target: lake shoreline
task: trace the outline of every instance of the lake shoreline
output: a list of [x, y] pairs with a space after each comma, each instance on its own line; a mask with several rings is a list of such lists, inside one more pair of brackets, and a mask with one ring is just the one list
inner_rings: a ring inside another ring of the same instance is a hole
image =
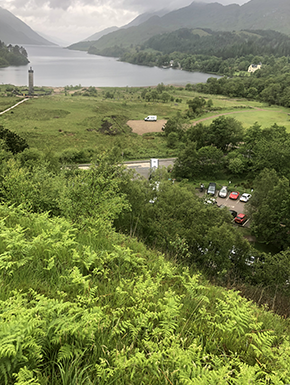
[[34, 72], [34, 85], [40, 87], [57, 87], [74, 86], [79, 85], [83, 87], [153, 87], [159, 84], [170, 85], [178, 87], [182, 87], [188, 84], [205, 83], [209, 77], [221, 78], [220, 76], [196, 72], [183, 71], [183, 70], [176, 71], [171, 68], [164, 69], [157, 67], [152, 67], [136, 65], [120, 61], [116, 58], [93, 55], [83, 51], [77, 51], [57, 46], [31, 46], [26, 45], [25, 48], [28, 53], [30, 63], [28, 65], [19, 67], [11, 66], [4, 68], [0, 68], [0, 82], [3, 84], [9, 84], [17, 86], [24, 86], [28, 84], [28, 71], [31, 66]]

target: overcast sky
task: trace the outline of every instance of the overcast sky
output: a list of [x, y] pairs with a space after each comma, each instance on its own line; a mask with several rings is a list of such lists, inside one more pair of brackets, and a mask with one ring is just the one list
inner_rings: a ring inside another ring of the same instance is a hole
[[[194, 0], [0, 0], [0, 6], [5, 9], [11, 12], [31, 27], [36, 32], [52, 37], [56, 37], [68, 44], [76, 42], [86, 38], [95, 33], [109, 27], [115, 26], [120, 27], [128, 23], [141, 14], [149, 11], [165, 9], [177, 9], [189, 5]], [[241, 5], [250, 0], [215, 0], [224, 5], [235, 3]], [[214, 2], [214, 0], [198, 0], [207, 3]]]

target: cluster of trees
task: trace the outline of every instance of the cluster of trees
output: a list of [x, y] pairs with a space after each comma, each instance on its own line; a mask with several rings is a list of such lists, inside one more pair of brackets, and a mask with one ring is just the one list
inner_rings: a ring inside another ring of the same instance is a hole
[[[167, 180], [168, 175], [156, 174], [149, 183], [143, 180], [130, 180], [122, 184], [121, 189], [125, 194], [130, 204], [130, 210], [123, 210], [114, 222], [117, 230], [131, 236], [136, 236], [151, 248], [157, 249], [175, 258], [183, 264], [197, 267], [220, 282], [239, 281], [261, 286], [280, 293], [288, 293], [288, 282], [290, 275], [289, 253], [290, 233], [290, 194], [289, 179], [285, 177], [279, 177], [276, 171], [263, 169], [252, 182], [254, 190], [248, 205], [251, 218], [251, 233], [263, 242], [273, 244], [282, 251], [275, 254], [261, 253], [254, 249], [250, 245], [243, 237], [242, 233], [233, 228], [231, 215], [226, 208], [221, 209], [215, 205], [207, 204], [197, 196], [195, 191], [190, 184], [177, 183]], [[155, 188], [157, 179], [159, 188]]]
[[5, 67], [11, 65], [16, 65], [14, 66], [22, 65], [26, 65], [30, 62], [27, 58], [27, 53], [24, 47], [19, 47], [18, 45], [12, 46], [10, 43], [8, 46], [3, 42], [0, 41], [0, 67]]
[[165, 133], [169, 146], [173, 145], [180, 148], [180, 153], [174, 169], [175, 176], [183, 178], [190, 178], [199, 177], [203, 175], [216, 176], [217, 172], [221, 172], [230, 175], [242, 176], [251, 179], [265, 168], [273, 169], [280, 175], [290, 177], [290, 171], [289, 165], [290, 155], [290, 134], [286, 132], [285, 127], [274, 125], [268, 128], [263, 129], [256, 123], [245, 132], [240, 122], [231, 117], [222, 116], [214, 120], [209, 126], [200, 123], [185, 130], [180, 116], [169, 120], [165, 126]]
[[268, 72], [276, 74], [282, 60], [284, 73], [287, 67], [289, 73], [289, 62], [288, 58], [290, 50], [290, 41], [289, 37], [274, 31], [245, 31], [237, 33], [233, 32], [213, 32], [209, 30], [202, 30], [197, 32], [187, 29], [183, 29], [167, 34], [159, 35], [152, 38], [141, 47], [134, 48], [125, 51], [121, 57], [121, 60], [136, 64], [152, 66], [169, 66], [189, 71], [197, 71], [220, 74], [232, 77], [235, 74], [246, 71], [251, 64], [259, 64], [260, 62], [265, 66], [269, 66]]
[[[203, 201], [198, 198], [192, 186], [173, 183], [164, 176], [157, 174], [149, 182], [140, 180], [128, 181], [121, 187], [130, 203], [130, 211], [124, 210], [114, 222], [117, 230], [129, 235], [136, 236], [148, 245], [176, 258], [185, 264], [197, 266], [211, 275], [218, 276], [222, 281], [225, 277], [235, 279], [245, 279], [251, 272], [245, 261], [254, 252], [239, 231], [233, 231], [230, 213], [216, 208], [211, 205], [205, 205]], [[158, 190], [155, 188], [157, 179], [159, 184]], [[231, 253], [234, 248], [236, 253]]]
[[289, 56], [290, 52], [290, 37], [275, 31], [267, 30], [247, 30], [236, 32], [230, 32], [212, 31], [208, 29], [201, 29], [195, 30], [184, 28], [172, 32], [154, 36], [141, 46], [141, 50], [148, 49], [152, 49], [160, 52], [164, 54], [171, 54], [175, 52], [215, 56], [224, 60], [231, 58], [242, 57], [249, 55], [259, 56], [262, 55]]
[[[253, 185], [255, 193], [249, 202], [249, 212], [252, 218], [251, 229], [252, 233], [258, 237], [262, 238], [265, 242], [275, 244], [286, 251], [289, 255], [290, 233], [290, 191], [289, 182], [290, 184], [289, 172], [288, 177], [282, 176], [273, 169], [264, 168], [256, 177]], [[285, 269], [288, 270], [287, 264], [285, 264]], [[285, 273], [285, 271], [281, 272], [278, 276]]]
[[[147, 101], [148, 102], [153, 101], [160, 101], [165, 103], [170, 101], [174, 101], [174, 97], [167, 92], [166, 93], [166, 88], [163, 83], [159, 83], [156, 88], [150, 89], [152, 88], [144, 88], [141, 93], [141, 98]], [[182, 101], [178, 98], [177, 97], [176, 102], [180, 102]]]
[[270, 127], [263, 129], [256, 123], [246, 131], [242, 127], [241, 123], [230, 117], [221, 116], [208, 125], [200, 123], [184, 130], [184, 117], [178, 114], [175, 118], [169, 119], [165, 126], [165, 134], [168, 146], [178, 148], [179, 153], [171, 174], [178, 180], [186, 179], [193, 180], [203, 178], [231, 179], [235, 176], [247, 181], [248, 186], [254, 188], [254, 194], [249, 206], [252, 233], [260, 239], [267, 243], [273, 243], [281, 249], [287, 249], [290, 241], [289, 235], [290, 201], [289, 197], [290, 163], [290, 135], [285, 128], [275, 124]]
[[[201, 83], [194, 85], [188, 85], [188, 89], [209, 94], [218, 94], [233, 97], [247, 98], [251, 100], [256, 100], [267, 103], [270, 105], [280, 105], [286, 107], [290, 107], [290, 66], [287, 59], [279, 58], [280, 64], [276, 66], [264, 66], [250, 77], [240, 78], [226, 78], [224, 77], [219, 79], [209, 78], [207, 82], [203, 84]], [[281, 72], [275, 72], [280, 69]]]
[[232, 76], [241, 72], [245, 72], [251, 64], [259, 64], [260, 62], [264, 64], [278, 60], [272, 55], [255, 55], [251, 54], [237, 57], [224, 59], [216, 56], [202, 54], [173, 52], [172, 54], [164, 54], [160, 52], [133, 50], [127, 51], [121, 56], [121, 60], [129, 63], [149, 66], [168, 67], [190, 71], [198, 71], [208, 73], [213, 73], [221, 75]]

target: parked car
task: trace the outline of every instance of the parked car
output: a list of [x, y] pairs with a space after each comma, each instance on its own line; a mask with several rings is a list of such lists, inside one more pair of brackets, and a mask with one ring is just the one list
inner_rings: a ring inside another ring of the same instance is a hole
[[231, 215], [235, 218], [237, 215], [237, 211], [233, 210], [230, 209], [229, 211]]
[[157, 116], [155, 115], [150, 115], [145, 118], [144, 117], [144, 121], [157, 121]]
[[251, 197], [252, 195], [248, 193], [243, 193], [240, 198], [240, 201], [243, 202], [248, 202], [248, 201]]
[[204, 203], [207, 204], [217, 204], [216, 199], [212, 197], [207, 197], [204, 199]]
[[245, 259], [245, 264], [248, 266], [252, 267], [254, 265], [255, 261], [256, 261], [255, 256], [251, 255]]
[[209, 195], [213, 195], [214, 196], [216, 192], [216, 183], [209, 183], [208, 189], [207, 192]]
[[224, 198], [226, 198], [228, 193], [227, 186], [222, 186], [222, 187], [219, 192], [219, 194], [218, 192], [219, 197]]
[[231, 193], [229, 196], [230, 199], [237, 200], [240, 194], [239, 192], [234, 192], [236, 191], [232, 192]]
[[238, 224], [243, 224], [245, 223], [247, 219], [247, 215], [242, 213], [240, 213], [235, 217], [234, 221]]

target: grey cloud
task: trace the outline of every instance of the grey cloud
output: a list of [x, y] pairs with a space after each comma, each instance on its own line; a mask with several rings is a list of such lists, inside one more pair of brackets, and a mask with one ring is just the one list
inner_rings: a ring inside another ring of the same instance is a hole
[[68, 0], [50, 0], [48, 4], [49, 4], [49, 7], [54, 9], [56, 8], [60, 8], [64, 10], [66, 10], [68, 9], [70, 5], [74, 5], [74, 1]]
[[[111, 7], [115, 9], [121, 9], [143, 13], [141, 12], [164, 9], [177, 9], [189, 5], [193, 0], [146, 0], [31, 0], [27, 1], [23, 0], [14, 0], [13, 5], [17, 8], [28, 8], [29, 6], [33, 7], [33, 5], [39, 7], [47, 6], [51, 9], [58, 9], [67, 10], [70, 6], [72, 7], [78, 4], [85, 6], [88, 5], [97, 7], [102, 6]], [[218, 0], [216, 1], [226, 5], [232, 3], [242, 4], [250, 0]], [[197, 2], [214, 2], [215, 0], [197, 0]]]
[[[251, 0], [177, 0], [179, 1], [173, 0], [127, 0], [111, 1], [109, 0], [110, 5], [116, 5], [116, 8], [121, 8], [135, 11], [144, 12], [149, 10], [151, 11], [163, 9], [167, 9], [171, 10], [181, 8], [190, 5], [193, 1], [198, 2], [210, 3], [217, 2], [226, 5], [235, 3], [241, 5]], [[108, 4], [107, 0], [104, 4]]]

